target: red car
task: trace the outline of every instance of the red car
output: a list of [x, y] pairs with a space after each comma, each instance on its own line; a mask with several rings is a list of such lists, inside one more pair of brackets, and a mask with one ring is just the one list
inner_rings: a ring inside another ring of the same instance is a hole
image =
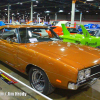
[[[59, 35], [63, 35], [63, 31], [61, 26], [52, 26], [52, 28], [55, 32], [56, 33]], [[77, 33], [79, 31], [74, 27], [67, 27], [69, 26], [66, 27], [72, 35]]]

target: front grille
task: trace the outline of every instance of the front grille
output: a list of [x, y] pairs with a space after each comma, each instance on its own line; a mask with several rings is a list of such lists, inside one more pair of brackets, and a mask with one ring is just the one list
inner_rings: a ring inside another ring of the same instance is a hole
[[91, 68], [91, 75], [95, 74], [100, 72], [100, 65], [96, 65], [92, 67]]
[[90, 77], [89, 78], [77, 83], [80, 87], [81, 86], [90, 82], [95, 78], [99, 78], [100, 76], [99, 72], [98, 74], [96, 74]]

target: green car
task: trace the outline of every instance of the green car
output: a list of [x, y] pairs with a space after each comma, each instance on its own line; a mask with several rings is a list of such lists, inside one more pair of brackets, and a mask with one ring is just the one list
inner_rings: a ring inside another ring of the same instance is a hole
[[93, 47], [100, 48], [100, 37], [91, 36], [87, 30], [85, 29], [84, 25], [80, 25], [82, 29], [83, 33], [84, 34], [77, 34], [71, 35], [70, 33], [64, 24], [62, 24], [63, 34], [65, 35], [60, 35], [60, 38], [62, 38], [64, 42], [68, 42], [81, 44], [86, 45]]

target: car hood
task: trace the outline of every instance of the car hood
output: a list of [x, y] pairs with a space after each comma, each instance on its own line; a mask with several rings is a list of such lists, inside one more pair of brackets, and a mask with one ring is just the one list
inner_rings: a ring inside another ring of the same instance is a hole
[[52, 58], [60, 61], [63, 62], [63, 63], [71, 66], [78, 69], [79, 70], [83, 69], [84, 68], [90, 67], [92, 66], [100, 63], [100, 50], [92, 47], [86, 46], [81, 45], [67, 42], [68, 43], [61, 41], [52, 41], [48, 42], [44, 42], [32, 43], [27, 44], [27, 48], [38, 52], [48, 56], [48, 57], [52, 57]]

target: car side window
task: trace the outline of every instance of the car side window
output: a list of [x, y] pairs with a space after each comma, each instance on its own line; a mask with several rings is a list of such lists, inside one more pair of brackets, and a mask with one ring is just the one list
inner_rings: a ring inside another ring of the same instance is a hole
[[98, 29], [95, 33], [96, 38], [97, 37], [100, 37], [100, 31]]
[[26, 28], [20, 28], [19, 30], [20, 42], [21, 43], [26, 43]]
[[18, 42], [17, 37], [15, 31], [17, 29], [9, 28], [3, 28], [2, 33], [2, 39], [9, 41], [16, 42], [17, 43]]

